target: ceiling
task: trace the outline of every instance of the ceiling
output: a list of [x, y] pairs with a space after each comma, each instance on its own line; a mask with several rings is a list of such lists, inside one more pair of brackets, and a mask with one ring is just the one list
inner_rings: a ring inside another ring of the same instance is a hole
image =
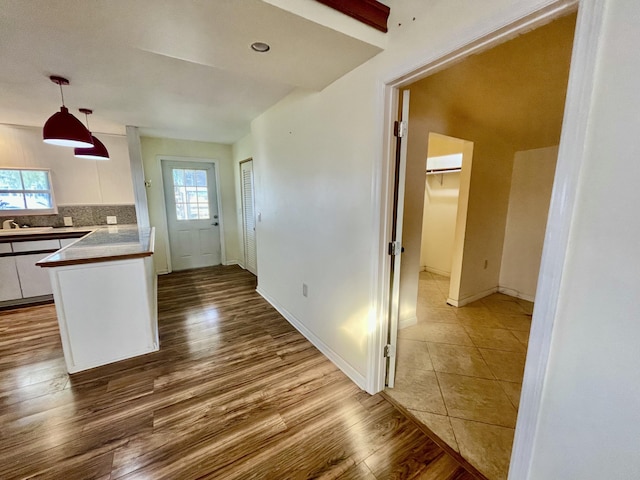
[[[364, 36], [354, 35], [344, 27], [353, 19], [341, 20], [337, 29], [327, 27], [326, 15], [329, 8], [309, 0], [299, 0], [309, 4], [304, 18], [274, 5], [274, 0], [0, 0], [0, 123], [40, 127], [60, 106], [59, 87], [48, 80], [49, 75], [59, 75], [69, 79], [72, 85], [64, 87], [65, 103], [75, 115], [80, 107], [94, 109], [89, 123], [93, 132], [123, 134], [127, 125], [139, 126], [142, 135], [228, 143], [234, 142], [249, 132], [251, 120], [296, 88], [320, 90], [381, 51], [380, 42], [371, 41], [371, 32]], [[272, 49], [266, 54], [255, 53], [249, 47], [255, 40], [269, 43]], [[309, 13], [316, 10], [325, 16], [322, 22], [311, 21]]]
[[557, 145], [560, 138], [575, 26], [576, 14], [571, 14], [479, 54], [468, 57], [459, 63], [417, 82], [410, 86], [411, 91], [418, 90], [432, 98], [449, 117], [466, 119], [498, 133], [518, 150], [523, 150]]

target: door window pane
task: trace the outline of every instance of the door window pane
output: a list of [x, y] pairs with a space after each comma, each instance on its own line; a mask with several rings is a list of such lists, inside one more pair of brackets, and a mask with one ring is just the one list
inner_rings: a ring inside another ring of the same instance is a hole
[[185, 181], [185, 185], [188, 186], [195, 186], [196, 181], [195, 176], [196, 178], [195, 171], [193, 170], [184, 170]]
[[199, 187], [206, 187], [207, 185], [206, 171], [202, 170], [198, 170], [197, 172], [196, 170], [196, 185]]
[[176, 212], [177, 220], [187, 220], [186, 208], [186, 204], [182, 203], [177, 203], [176, 206]]
[[178, 220], [192, 220], [201, 219], [206, 220], [210, 218], [209, 209], [207, 179], [207, 171], [195, 169], [172, 169], [172, 176], [174, 184], [174, 191], [176, 206], [176, 216]]
[[173, 178], [173, 184], [176, 186], [180, 186], [184, 185], [184, 171], [179, 169], [174, 169], [172, 170]]

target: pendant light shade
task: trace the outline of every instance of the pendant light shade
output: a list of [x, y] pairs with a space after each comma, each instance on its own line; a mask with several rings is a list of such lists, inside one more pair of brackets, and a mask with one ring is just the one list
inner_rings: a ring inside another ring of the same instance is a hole
[[60, 112], [56, 113], [48, 119], [43, 128], [43, 141], [49, 144], [70, 147], [88, 147], [92, 146], [90, 133], [76, 117], [69, 113], [66, 107], [62, 106]]
[[75, 148], [74, 152], [74, 156], [80, 158], [95, 160], [109, 160], [109, 154], [106, 148], [102, 142], [94, 136], [92, 136], [93, 143], [93, 147], [89, 148]]
[[[109, 154], [106, 148], [102, 142], [90, 133], [93, 144], [90, 148], [75, 148], [74, 153], [74, 157], [93, 160], [109, 160]], [[79, 111], [85, 114], [87, 125], [87, 132], [88, 130], [88, 117], [92, 112], [92, 110], [84, 108], [79, 109]]]
[[43, 132], [43, 141], [46, 143], [60, 146], [85, 148], [93, 146], [92, 141], [91, 134], [77, 118], [70, 113], [64, 104], [64, 99], [62, 93], [62, 85], [68, 85], [69, 81], [63, 77], [52, 76], [50, 78], [52, 82], [58, 84], [60, 87], [62, 99], [62, 105], [60, 111], [51, 116], [44, 125]]

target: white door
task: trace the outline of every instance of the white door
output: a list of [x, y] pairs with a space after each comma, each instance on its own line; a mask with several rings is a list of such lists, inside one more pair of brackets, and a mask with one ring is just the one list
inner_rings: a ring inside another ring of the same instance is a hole
[[391, 270], [390, 305], [388, 331], [388, 346], [387, 379], [386, 383], [388, 387], [393, 387], [395, 382], [396, 356], [399, 311], [400, 281], [401, 251], [404, 208], [404, 202], [408, 135], [409, 104], [410, 92], [406, 89], [402, 94], [402, 103], [401, 120], [398, 126], [396, 136], [396, 157], [395, 174], [394, 217], [392, 227], [392, 240], [398, 247], [395, 254], [391, 256]]
[[254, 188], [253, 175], [253, 161], [250, 160], [240, 163], [241, 173], [242, 207], [243, 231], [245, 263], [245, 268], [255, 275], [257, 275], [257, 260], [256, 243], [255, 220]]
[[215, 169], [214, 163], [171, 161], [162, 160], [162, 166], [166, 211], [172, 270], [181, 270], [221, 264], [221, 245]]

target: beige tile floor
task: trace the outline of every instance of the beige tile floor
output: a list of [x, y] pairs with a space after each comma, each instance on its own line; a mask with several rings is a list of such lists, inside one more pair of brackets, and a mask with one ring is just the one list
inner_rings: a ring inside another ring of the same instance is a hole
[[417, 315], [419, 323], [400, 330], [398, 336], [396, 381], [395, 388], [386, 390], [388, 394], [491, 480], [499, 480], [507, 478], [533, 306], [530, 302], [500, 294], [494, 294], [460, 308], [446, 305], [449, 278], [422, 271], [420, 275]]

